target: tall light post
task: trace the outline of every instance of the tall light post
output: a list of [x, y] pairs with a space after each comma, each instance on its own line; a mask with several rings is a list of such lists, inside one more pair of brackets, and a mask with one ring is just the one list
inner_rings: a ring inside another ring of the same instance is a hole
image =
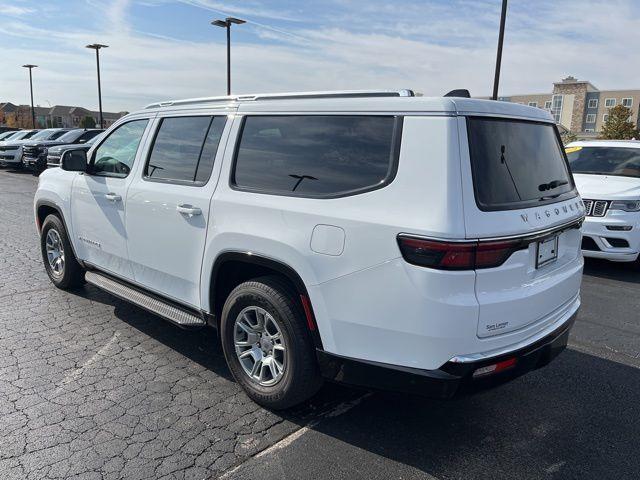
[[215, 20], [211, 22], [212, 25], [220, 27], [226, 28], [227, 48], [227, 95], [231, 95], [231, 65], [230, 42], [231, 24], [241, 24], [246, 23], [246, 21], [238, 18], [228, 17], [224, 20]]
[[34, 129], [36, 128], [35, 121], [35, 112], [34, 107], [33, 92], [32, 73], [32, 69], [37, 67], [37, 65], [30, 64], [26, 64], [21, 67], [28, 68], [29, 70], [30, 91], [31, 105], [32, 128]]
[[498, 42], [496, 63], [494, 80], [492, 100], [497, 100], [498, 96], [498, 90], [502, 57], [505, 27], [507, 8], [507, 0], [502, 0], [502, 6], [500, 24], [499, 37]]
[[86, 48], [93, 49], [95, 50], [96, 54], [97, 73], [98, 87], [99, 112], [100, 129], [104, 128], [102, 107], [101, 92], [100, 68], [99, 55], [99, 50], [102, 48], [108, 48], [108, 45], [105, 45], [96, 43], [94, 44], [86, 45]]

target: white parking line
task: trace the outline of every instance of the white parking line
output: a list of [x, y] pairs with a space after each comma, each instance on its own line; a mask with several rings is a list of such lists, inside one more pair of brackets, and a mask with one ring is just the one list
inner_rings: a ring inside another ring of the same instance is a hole
[[340, 403], [305, 426], [300, 428], [269, 447], [246, 459], [241, 463], [232, 468], [219, 477], [221, 480], [230, 477], [248, 462], [255, 459], [259, 459], [287, 447], [293, 443], [298, 439], [311, 430], [323, 420], [337, 417], [346, 413], [358, 405], [364, 400], [372, 395], [372, 393], [368, 393], [351, 401]]

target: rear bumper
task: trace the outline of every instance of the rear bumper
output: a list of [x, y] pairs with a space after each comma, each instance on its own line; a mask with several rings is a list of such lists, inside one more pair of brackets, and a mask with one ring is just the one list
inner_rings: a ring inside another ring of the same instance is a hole
[[[558, 328], [548, 335], [524, 347], [496, 356], [470, 362], [448, 362], [436, 370], [426, 370], [348, 358], [318, 350], [317, 355], [322, 375], [332, 381], [370, 388], [416, 394], [439, 398], [450, 398], [459, 393], [467, 392], [492, 386], [506, 382], [528, 372], [545, 366], [566, 348], [569, 334], [577, 315], [577, 311]], [[515, 366], [496, 374], [474, 378], [473, 375], [478, 369], [515, 358]]]

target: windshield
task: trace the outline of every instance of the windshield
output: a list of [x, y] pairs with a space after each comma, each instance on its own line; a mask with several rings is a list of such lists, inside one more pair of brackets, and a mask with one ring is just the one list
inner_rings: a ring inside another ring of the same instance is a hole
[[26, 137], [26, 138], [30, 138], [33, 140], [43, 140], [48, 138], [55, 130], [53, 129], [47, 129], [39, 131], [30, 137]]
[[640, 148], [610, 147], [568, 147], [566, 151], [573, 173], [604, 175], [624, 176], [640, 178]]
[[76, 141], [84, 132], [84, 130], [73, 130], [65, 133], [58, 138], [59, 141], [63, 142], [72, 143]]
[[530, 207], [540, 205], [567, 194], [573, 195], [574, 184], [562, 151], [560, 142], [554, 124], [484, 117], [468, 117], [467, 122], [472, 171], [477, 204], [483, 210], [505, 210]]
[[21, 132], [12, 131], [8, 131], [1, 134], [0, 135], [0, 140], [3, 140], [1, 141], [7, 140], [15, 136]]

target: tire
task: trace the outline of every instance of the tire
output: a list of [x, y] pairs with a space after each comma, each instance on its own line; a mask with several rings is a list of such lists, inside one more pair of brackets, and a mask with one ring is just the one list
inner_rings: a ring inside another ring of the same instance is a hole
[[[55, 215], [48, 215], [43, 223], [40, 238], [41, 251], [46, 271], [52, 283], [57, 287], [64, 290], [71, 290], [81, 286], [84, 282], [84, 270], [78, 262], [75, 256], [63, 223], [59, 217]], [[62, 262], [56, 261], [50, 262], [49, 253], [51, 253], [53, 258], [62, 258]], [[50, 248], [48, 254], [48, 243]], [[61, 253], [59, 257], [55, 256]]]
[[[303, 310], [297, 301], [297, 295], [287, 283], [277, 276], [266, 276], [240, 284], [230, 293], [225, 302], [220, 323], [222, 344], [225, 357], [232, 374], [251, 399], [264, 407], [276, 410], [289, 408], [306, 400], [315, 394], [322, 384], [315, 355], [315, 349], [307, 329]], [[265, 363], [253, 378], [249, 372], [256, 363], [256, 355], [268, 362], [270, 357], [281, 364], [282, 369], [275, 368], [276, 373], [280, 373], [280, 378], [273, 377], [274, 370]], [[262, 338], [251, 337], [247, 330], [239, 327], [237, 323], [242, 323], [245, 328], [252, 323], [258, 324], [260, 314], [263, 319], [263, 325], [267, 326], [265, 331], [261, 332]], [[245, 353], [250, 350], [254, 351], [241, 360], [237, 352]], [[236, 341], [254, 345], [236, 347]], [[262, 381], [255, 377], [259, 375]]]

